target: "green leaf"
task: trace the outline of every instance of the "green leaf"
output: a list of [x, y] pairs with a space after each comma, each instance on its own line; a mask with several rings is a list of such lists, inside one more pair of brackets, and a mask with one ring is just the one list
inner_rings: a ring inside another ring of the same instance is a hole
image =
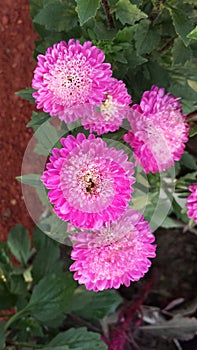
[[31, 102], [32, 103], [36, 102], [35, 101], [32, 95], [32, 93], [36, 91], [35, 89], [31, 88], [27, 88], [16, 92], [16, 95], [21, 97], [22, 98]]
[[8, 270], [12, 269], [12, 266], [10, 261], [9, 252], [7, 245], [7, 243], [5, 242], [0, 242], [0, 264], [4, 264], [2, 265], [7, 266]]
[[161, 227], [166, 228], [164, 229], [172, 228], [183, 227], [183, 224], [176, 220], [169, 217], [166, 217], [164, 221], [162, 222]]
[[[94, 27], [91, 29], [88, 28], [88, 33], [90, 37], [91, 40], [96, 40], [94, 39], [101, 40], [110, 41], [114, 39], [115, 36], [117, 31], [115, 28], [113, 29], [110, 28], [100, 21], [94, 21]], [[95, 43], [96, 45], [98, 44], [96, 43]]]
[[153, 29], [150, 28], [150, 23], [148, 20], [144, 20], [139, 23], [134, 36], [136, 43], [135, 45], [138, 53], [140, 55], [147, 54], [151, 52], [158, 47], [158, 45], [160, 41], [160, 36], [157, 30]]
[[[38, 24], [34, 24], [34, 27], [38, 33], [40, 38], [40, 40], [35, 42], [35, 51], [34, 56], [36, 60], [36, 58], [38, 54], [42, 54], [45, 55], [47, 49], [57, 43], [63, 40], [69, 40], [70, 36], [68, 36], [64, 33], [66, 32], [58, 32], [50, 31], [46, 30], [44, 26]], [[75, 32], [76, 28], [80, 28], [78, 27], [76, 27], [72, 29], [72, 32], [76, 33]], [[75, 37], [74, 34], [71, 36]]]
[[28, 304], [25, 309], [34, 317], [40, 321], [43, 322], [51, 320], [59, 315], [57, 314], [62, 314], [67, 307], [69, 303], [70, 298], [74, 291], [76, 284], [72, 277], [72, 273], [62, 273], [60, 274], [53, 274], [49, 276], [44, 277], [35, 287], [32, 294], [31, 298]]
[[62, 271], [62, 264], [59, 259], [60, 259], [60, 251], [59, 244], [53, 240], [51, 239], [45, 234], [37, 228], [38, 229], [34, 230], [33, 237], [34, 245], [36, 246], [37, 252], [36, 256], [33, 262], [33, 266], [32, 271], [33, 279], [36, 283], [37, 282], [45, 276], [54, 273], [58, 273]]
[[5, 310], [15, 306], [17, 301], [17, 296], [11, 293], [8, 288], [7, 283], [0, 279], [0, 310]]
[[116, 18], [119, 19], [122, 24], [125, 25], [126, 23], [129, 24], [133, 25], [135, 22], [148, 17], [147, 16], [147, 15], [139, 9], [136, 5], [132, 4], [131, 4], [129, 0], [119, 0], [116, 5], [115, 8], [115, 10]]
[[58, 0], [53, 0], [53, 2], [49, 2], [45, 4], [44, 8], [41, 9], [39, 13], [35, 16], [33, 22], [42, 25], [44, 25], [47, 30], [56, 31], [56, 32], [67, 31], [73, 28], [77, 25], [77, 15], [74, 9], [74, 8], [70, 2], [61, 2]]
[[25, 175], [24, 175], [16, 177], [17, 180], [24, 184], [26, 184], [30, 186], [35, 187], [39, 197], [41, 201], [43, 206], [49, 206], [50, 204], [47, 194], [46, 188], [44, 186], [41, 180], [40, 181], [41, 174], [27, 174]]
[[[44, 348], [42, 349], [44, 350], [71, 350], [71, 348], [70, 349], [67, 345], [63, 345], [61, 346], [57, 346], [53, 347], [55, 346]], [[75, 349], [77, 348], [72, 348], [72, 349], [73, 350], [73, 349], [76, 350], [81, 350], [81, 348], [79, 349], [80, 348]]]
[[137, 23], [136, 25], [125, 27], [121, 30], [119, 30], [115, 38], [115, 40], [117, 43], [117, 44], [121, 42], [131, 42], [133, 40], [134, 36], [135, 33], [137, 28], [138, 28], [138, 24]]
[[80, 23], [81, 26], [89, 20], [90, 18], [95, 17], [97, 11], [100, 6], [100, 0], [93, 0], [95, 1], [89, 0], [76, 0], [77, 4], [76, 10], [78, 14]]
[[178, 8], [172, 7], [169, 9], [172, 17], [174, 26], [177, 34], [181, 37], [184, 42], [184, 43], [187, 47], [189, 44], [189, 38], [187, 37], [188, 35], [191, 31], [193, 27], [193, 25], [190, 19], [183, 10], [182, 10]]
[[197, 92], [197, 81], [191, 80], [187, 80], [189, 86], [196, 92]]
[[0, 322], [0, 350], [3, 350], [5, 345], [5, 340], [4, 327], [4, 323]]
[[31, 0], [29, 1], [30, 3], [30, 14], [32, 19], [34, 18], [37, 13], [41, 10], [43, 6], [44, 0]]
[[[184, 79], [182, 84], [176, 83], [172, 80], [171, 79], [171, 84], [169, 88], [169, 91], [174, 95], [178, 97], [182, 96], [182, 100], [181, 101], [183, 106], [185, 100], [186, 101], [189, 102], [190, 106], [190, 110], [187, 112], [184, 111], [184, 113], [190, 113], [191, 111], [191, 107], [195, 102], [196, 104], [196, 92], [192, 89], [191, 89], [186, 80], [185, 81]], [[181, 71], [179, 74], [179, 78], [183, 78], [181, 76], [180, 77]], [[182, 71], [183, 76], [185, 75], [184, 71], [183, 73]], [[194, 103], [191, 102], [194, 101]]]
[[184, 154], [183, 154], [180, 162], [181, 164], [189, 169], [193, 170], [197, 170], [197, 166], [195, 158], [190, 154], [188, 152], [184, 152]]
[[[173, 204], [173, 210], [177, 217], [179, 219], [183, 222], [187, 224], [188, 224], [189, 220], [187, 214], [183, 211], [185, 210], [181, 207], [180, 203], [181, 205], [181, 199], [178, 199], [178, 195], [177, 197], [174, 193], [174, 197], [176, 197], [173, 201], [172, 206]], [[178, 202], [179, 200], [179, 204]]]
[[57, 241], [63, 244], [65, 244], [65, 240], [66, 240], [68, 236], [67, 229], [67, 222], [64, 221], [57, 217], [57, 215], [52, 212], [50, 215], [40, 220], [39, 225], [39, 226], [48, 236]]
[[25, 266], [28, 260], [31, 255], [30, 246], [30, 241], [28, 233], [26, 229], [20, 224], [18, 224], [10, 230], [7, 243], [9, 248], [11, 252], [19, 262], [21, 262]]
[[27, 339], [28, 341], [31, 336], [38, 337], [42, 337], [44, 336], [42, 328], [38, 321], [31, 317], [25, 316], [18, 320], [14, 328], [17, 330], [17, 335], [19, 334], [24, 337], [25, 342]]
[[94, 332], [90, 332], [84, 327], [82, 328], [77, 328], [79, 329], [72, 328], [65, 332], [63, 332], [57, 335], [47, 346], [42, 349], [45, 350], [60, 350], [63, 345], [65, 350], [105, 350], [107, 349], [107, 345], [102, 342], [100, 334]]
[[187, 36], [189, 39], [197, 40], [197, 25]]
[[9, 288], [11, 293], [16, 294], [20, 296], [26, 296], [27, 292], [27, 285], [23, 277], [24, 276], [13, 274], [10, 277], [10, 288]]
[[175, 39], [172, 51], [174, 64], [185, 64], [185, 62], [190, 61], [192, 57], [192, 52], [190, 47], [186, 47], [183, 41], [183, 40], [178, 37], [178, 38]]
[[34, 135], [38, 141], [38, 143], [37, 143], [34, 151], [38, 154], [41, 155], [49, 155], [49, 154], [59, 140], [62, 135], [62, 131], [60, 130], [56, 130], [56, 128], [52, 126], [49, 120], [48, 120], [38, 128]]
[[74, 312], [86, 319], [91, 319], [89, 320], [97, 319], [101, 319], [110, 314], [114, 312], [118, 306], [122, 303], [122, 298], [113, 290], [104, 291], [96, 293], [91, 291], [86, 290], [84, 287], [78, 287], [75, 291], [70, 301], [69, 306], [69, 311]]
[[49, 120], [50, 117], [49, 114], [43, 112], [39, 113], [38, 113], [34, 111], [33, 112], [31, 118], [31, 120], [27, 123], [26, 127], [32, 127], [34, 131], [35, 132], [45, 121]]
[[191, 128], [189, 136], [191, 137], [195, 137], [193, 136], [197, 135], [197, 125]]
[[40, 179], [41, 175], [42, 174], [26, 174], [28, 175], [17, 176], [16, 179], [22, 183], [24, 184], [28, 184], [29, 186], [36, 187], [36, 188], [40, 186], [42, 185], [40, 184], [42, 184]]
[[150, 80], [151, 82], [154, 81], [154, 84], [165, 87], [168, 83], [169, 79], [169, 75], [167, 70], [166, 70], [164, 66], [161, 65], [156, 62], [149, 60], [149, 61], [146, 66], [146, 70], [147, 68], [149, 75], [150, 73]]

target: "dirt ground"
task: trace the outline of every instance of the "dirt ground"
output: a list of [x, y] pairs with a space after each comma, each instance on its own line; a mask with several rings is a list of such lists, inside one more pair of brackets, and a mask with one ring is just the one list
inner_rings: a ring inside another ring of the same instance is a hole
[[22, 197], [21, 184], [14, 178], [20, 175], [23, 156], [26, 146], [32, 135], [32, 130], [26, 128], [26, 124], [29, 120], [34, 106], [15, 95], [15, 92], [30, 86], [35, 62], [32, 57], [36, 35], [32, 28], [32, 24], [29, 13], [29, 5], [28, 0], [2, 0], [0, 8], [0, 105], [0, 156], [1, 154], [0, 177], [0, 241], [5, 240], [10, 228], [17, 223], [21, 223], [31, 231], [34, 225], [27, 211]]

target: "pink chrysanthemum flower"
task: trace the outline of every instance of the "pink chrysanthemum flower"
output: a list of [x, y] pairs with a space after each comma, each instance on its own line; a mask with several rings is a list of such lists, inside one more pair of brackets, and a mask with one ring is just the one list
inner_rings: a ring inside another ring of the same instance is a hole
[[52, 116], [57, 116], [66, 122], [70, 122], [77, 119], [83, 115], [86, 105], [90, 104], [101, 103], [105, 97], [105, 87], [108, 80], [112, 74], [109, 63], [103, 63], [105, 56], [103, 52], [89, 41], [81, 45], [79, 41], [75, 41], [72, 39], [67, 43], [63, 41], [48, 48], [45, 55], [38, 55], [38, 61], [37, 66], [34, 72], [34, 77], [32, 83], [32, 87], [38, 91], [33, 94], [38, 108], [42, 108]]
[[191, 193], [188, 197], [187, 199], [187, 203], [188, 217], [193, 219], [197, 225], [197, 183], [190, 186], [189, 187], [189, 191], [190, 189]]
[[82, 124], [85, 129], [90, 129], [90, 132], [97, 132], [99, 135], [104, 133], [111, 132], [118, 130], [122, 123], [122, 121], [127, 115], [129, 108], [129, 104], [132, 102], [131, 97], [128, 93], [125, 85], [122, 81], [112, 78], [108, 82], [108, 86], [106, 87], [105, 94], [105, 98], [100, 105], [96, 109], [93, 105], [92, 109], [85, 114], [82, 119]]
[[131, 125], [131, 130], [124, 136], [124, 140], [129, 143], [134, 150], [134, 155], [136, 159], [141, 165], [146, 173], [161, 171], [165, 170], [174, 164], [174, 162], [180, 159], [184, 151], [185, 145], [188, 139], [189, 126], [185, 121], [185, 115], [182, 114], [181, 109], [181, 105], [176, 98], [169, 93], [165, 95], [164, 89], [153, 86], [150, 91], [145, 91], [139, 105], [133, 105], [130, 114], [128, 118]]
[[70, 223], [80, 228], [96, 229], [101, 227], [103, 223], [118, 219], [128, 206], [128, 202], [131, 198], [131, 194], [134, 190], [131, 186], [135, 181], [133, 174], [133, 163], [127, 161], [128, 157], [122, 150], [118, 151], [114, 148], [108, 148], [105, 142], [100, 138], [96, 138], [92, 134], [86, 139], [85, 134], [79, 133], [76, 138], [70, 134], [67, 138], [61, 138], [62, 149], [53, 148], [50, 163], [47, 164], [47, 169], [43, 174], [41, 178], [46, 188], [50, 189], [48, 195], [51, 203], [54, 204], [54, 211], [63, 220], [70, 220]]
[[154, 235], [152, 234], [148, 224], [140, 213], [131, 209], [127, 209], [118, 221], [106, 224], [98, 231], [87, 232], [83, 231], [77, 233], [70, 237], [74, 242], [71, 257], [75, 262], [71, 265], [70, 270], [75, 271], [74, 275], [74, 279], [78, 280], [78, 284], [84, 284], [88, 290], [94, 290], [95, 292], [110, 288], [119, 288], [122, 283], [128, 287], [131, 281], [138, 281], [148, 270], [151, 264], [149, 258], [154, 258], [155, 254], [156, 246], [151, 244], [154, 240]]

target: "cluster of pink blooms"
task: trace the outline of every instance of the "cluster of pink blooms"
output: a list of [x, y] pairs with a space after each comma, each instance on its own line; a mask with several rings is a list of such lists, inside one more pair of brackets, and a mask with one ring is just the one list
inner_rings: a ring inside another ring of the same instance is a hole
[[98, 291], [109, 288], [119, 288], [121, 284], [129, 285], [131, 281], [137, 281], [147, 272], [151, 263], [149, 259], [155, 256], [155, 245], [150, 244], [155, 240], [147, 222], [143, 218], [141, 214], [128, 208], [133, 190], [132, 186], [135, 181], [133, 163], [128, 160], [128, 155], [121, 150], [113, 148], [108, 148], [106, 143], [100, 137], [96, 138], [92, 133], [87, 139], [83, 133], [79, 133], [76, 138], [71, 135], [61, 139], [62, 148], [53, 148], [51, 157], [41, 178], [45, 186], [49, 190], [48, 194], [50, 201], [54, 206], [55, 213], [63, 220], [81, 230], [70, 237], [74, 243], [71, 258], [76, 261], [69, 269], [75, 272], [74, 277], [80, 284], [84, 283], [87, 289]]
[[37, 91], [33, 94], [38, 107], [53, 116], [57, 115], [62, 120], [68, 123], [80, 118], [84, 129], [90, 129], [90, 135], [86, 138], [84, 134], [80, 133], [75, 137], [71, 135], [61, 139], [62, 148], [53, 148], [51, 156], [41, 179], [48, 190], [49, 199], [57, 216], [75, 227], [77, 232], [70, 237], [73, 242], [72, 258], [75, 262], [71, 265], [70, 270], [74, 272], [74, 278], [81, 284], [85, 284], [87, 289], [99, 291], [109, 288], [119, 288], [122, 283], [129, 287], [130, 282], [139, 280], [148, 270], [151, 264], [149, 258], [155, 257], [156, 246], [152, 244], [154, 239], [148, 224], [140, 213], [129, 207], [131, 201], [135, 179], [134, 174], [134, 165], [123, 151], [108, 147], [101, 137], [95, 137], [92, 132], [100, 135], [118, 130], [121, 126], [124, 118], [128, 119], [132, 129], [124, 136], [124, 140], [129, 143], [133, 150], [135, 159], [144, 169], [145, 173], [161, 171], [168, 168], [181, 158], [188, 135], [188, 127], [181, 109], [181, 105], [175, 97], [170, 94], [165, 94], [164, 89], [154, 86], [143, 94], [140, 104], [131, 106], [132, 99], [128, 92], [124, 83], [112, 77], [111, 65], [104, 62], [104, 53], [90, 42], [86, 42], [82, 45], [72, 39], [68, 43], [62, 42], [55, 44], [47, 50], [45, 55], [39, 55], [32, 85]]
[[188, 217], [194, 220], [197, 225], [197, 183], [193, 184], [194, 185], [189, 186], [189, 189], [191, 193], [188, 197], [187, 200], [187, 205]]
[[79, 118], [82, 118], [82, 124], [87, 128], [100, 134], [105, 132], [117, 130], [120, 126], [123, 119], [126, 115], [131, 99], [123, 82], [112, 78], [112, 72], [110, 63], [104, 63], [105, 56], [103, 52], [89, 41], [81, 45], [79, 41], [75, 42], [72, 38], [67, 44], [63, 41], [47, 49], [45, 55], [38, 55], [38, 62], [33, 76], [32, 87], [37, 90], [33, 95], [36, 101], [38, 108], [41, 108], [52, 116], [57, 116], [67, 123], [74, 121]]
[[174, 165], [176, 161], [180, 160], [184, 150], [188, 137], [189, 127], [185, 120], [185, 116], [181, 110], [181, 105], [177, 98], [168, 93], [166, 95], [164, 89], [153, 85], [150, 91], [145, 91], [139, 104], [132, 105], [131, 111], [128, 117], [131, 126], [131, 130], [124, 136], [124, 140], [130, 144], [134, 151], [134, 156], [136, 160], [143, 168], [146, 173], [150, 172], [154, 173], [163, 171]]

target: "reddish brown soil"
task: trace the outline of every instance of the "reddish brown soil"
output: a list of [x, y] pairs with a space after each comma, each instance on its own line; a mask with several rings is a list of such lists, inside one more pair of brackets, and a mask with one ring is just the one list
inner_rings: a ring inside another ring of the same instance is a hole
[[27, 211], [22, 197], [21, 186], [19, 182], [14, 178], [20, 174], [23, 156], [26, 146], [32, 135], [32, 130], [26, 128], [26, 124], [29, 120], [32, 112], [33, 106], [15, 95], [16, 91], [31, 86], [32, 75], [35, 64], [32, 56], [36, 35], [32, 28], [32, 23], [30, 17], [28, 0], [5, 0], [1, 2], [0, 11], [0, 99], [1, 103], [0, 107], [1, 111], [0, 120], [0, 158], [1, 162], [0, 169], [0, 240], [5, 240], [10, 228], [17, 223], [21, 223], [31, 231], [34, 225]]

